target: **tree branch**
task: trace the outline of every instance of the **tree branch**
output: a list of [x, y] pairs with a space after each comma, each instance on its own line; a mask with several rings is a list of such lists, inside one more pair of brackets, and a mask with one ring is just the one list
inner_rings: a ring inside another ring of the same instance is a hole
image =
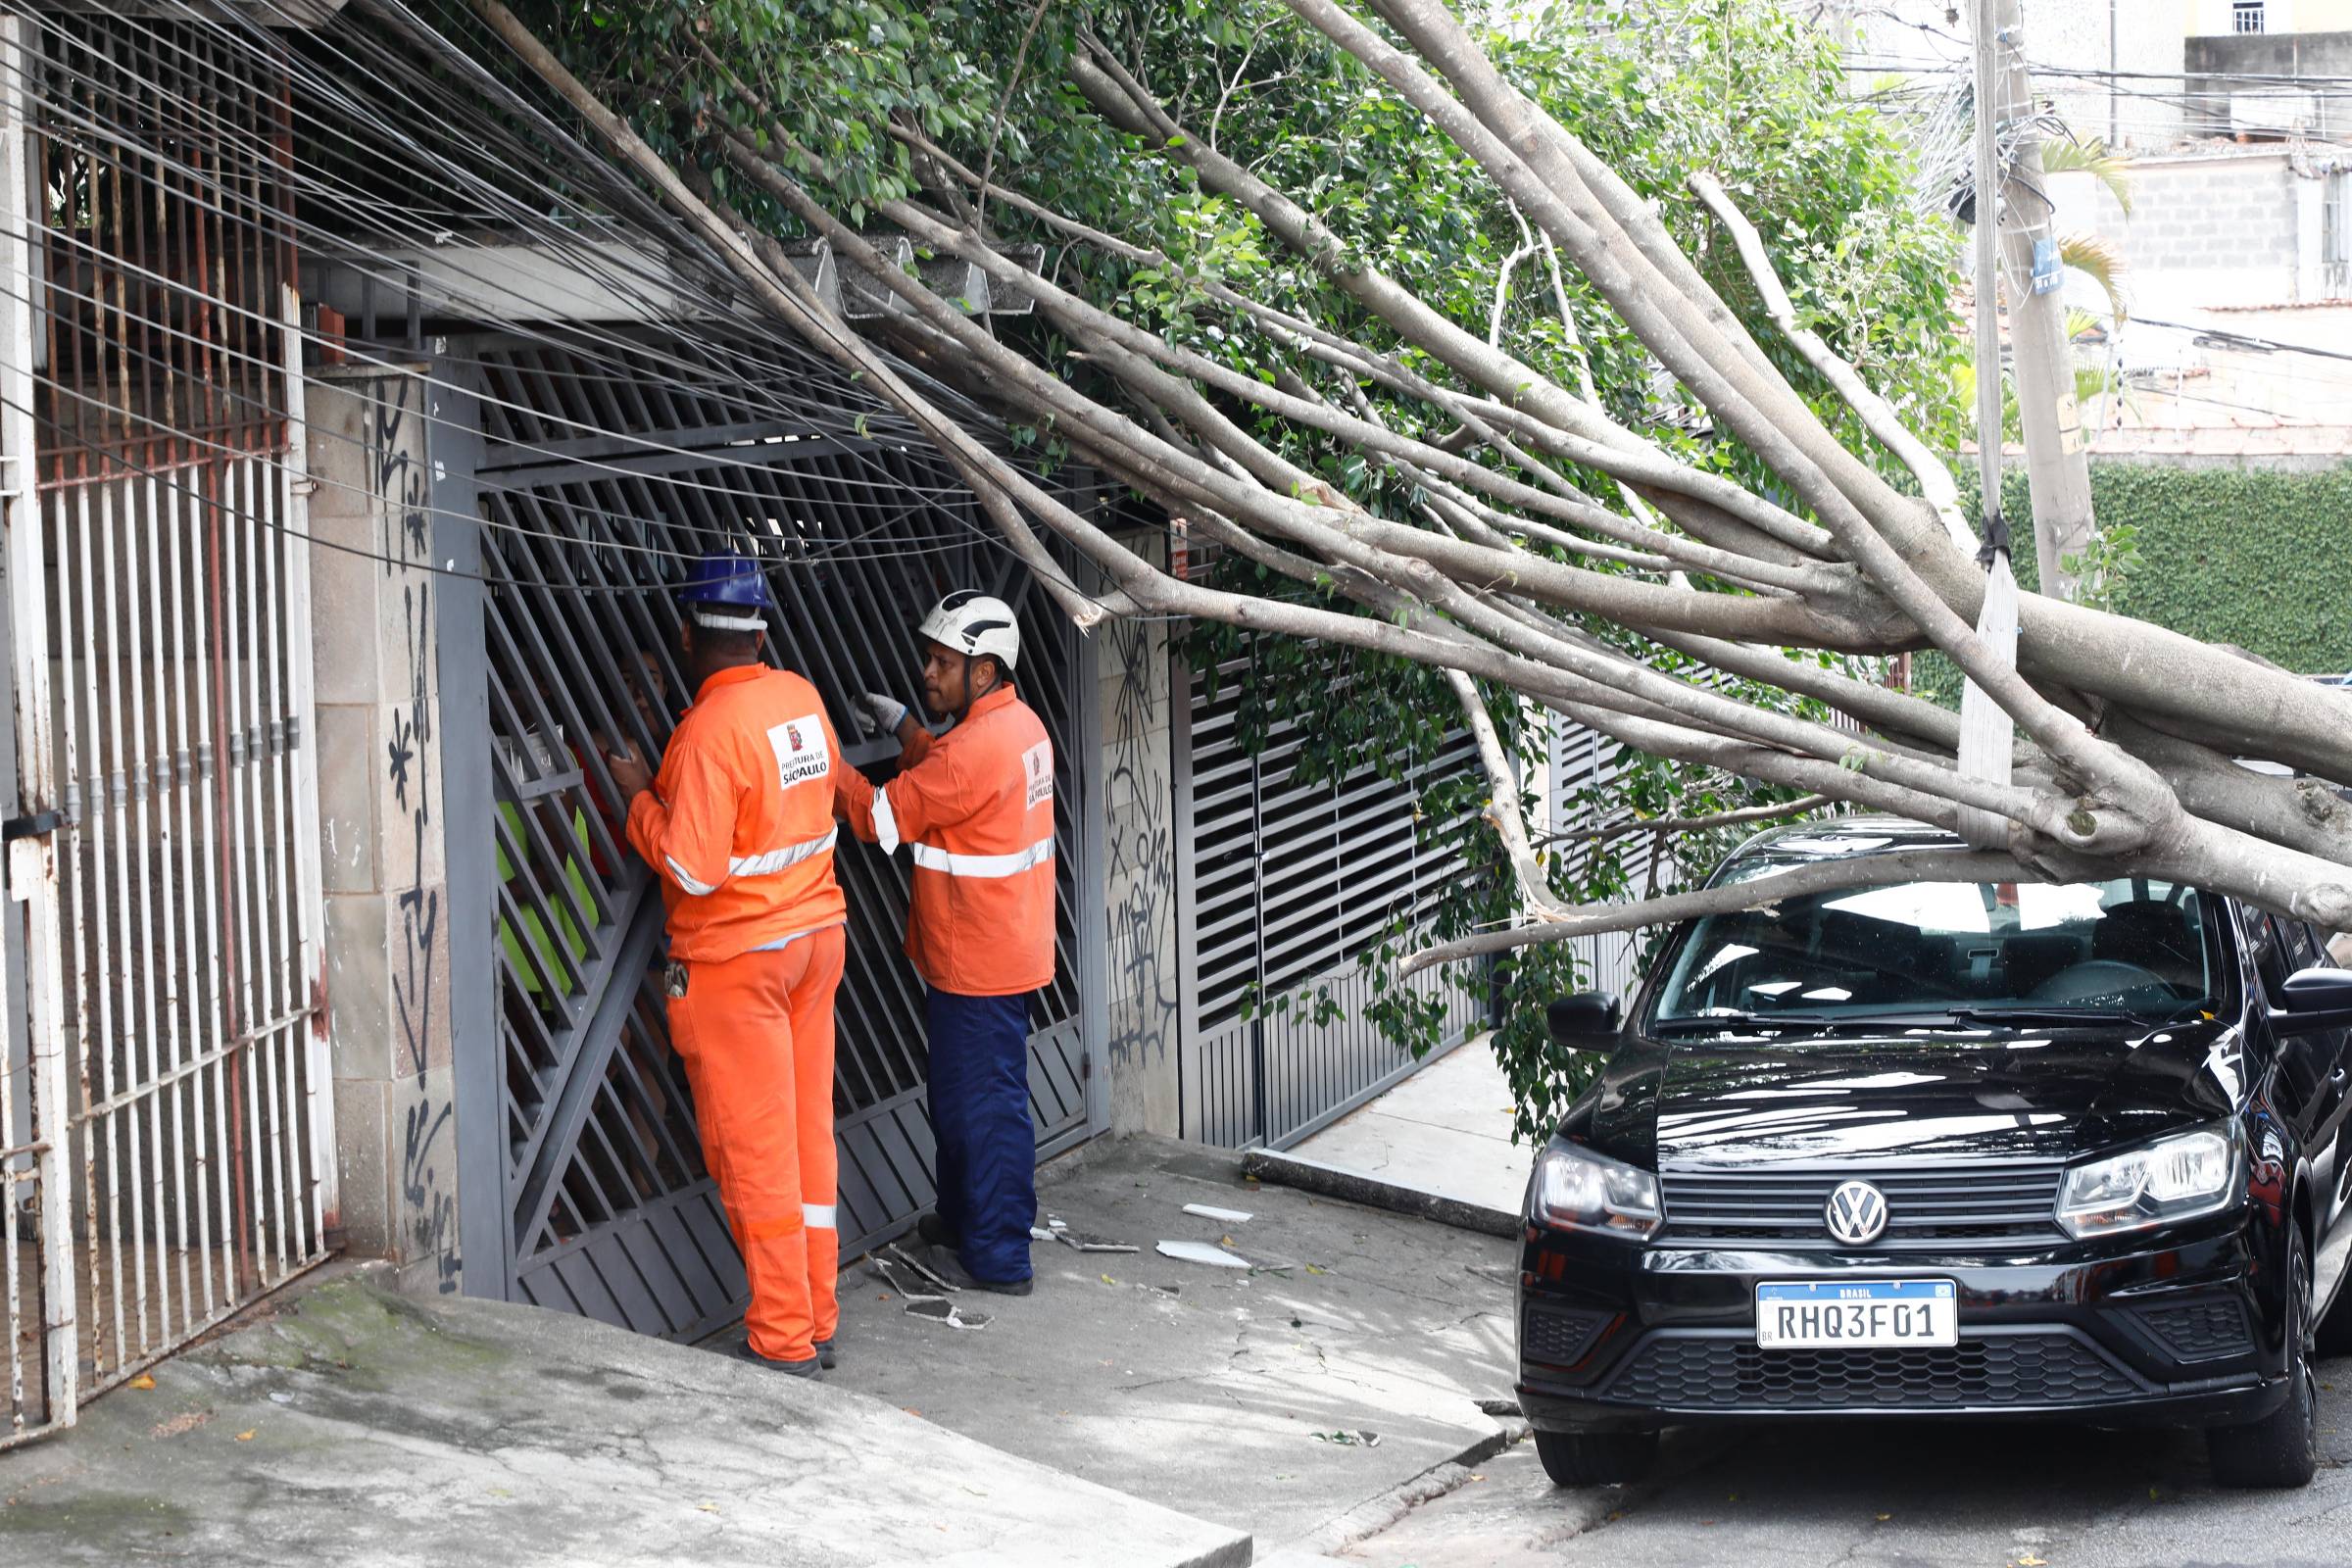
[[1854, 411], [1870, 434], [1907, 466], [1958, 549], [1973, 555], [1977, 543], [1962, 517], [1957, 487], [1949, 469], [1908, 427], [1877, 392], [1816, 333], [1799, 323], [1791, 301], [1773, 267], [1760, 235], [1713, 175], [1702, 171], [1691, 174], [1688, 182], [1731, 233], [1740, 255], [1775, 325]]
[[1402, 959], [1397, 967], [1403, 976], [1461, 959], [1506, 952], [1535, 944], [1677, 922], [1708, 915], [1768, 907], [1786, 899], [1846, 889], [1917, 881], [1961, 882], [2043, 882], [2049, 878], [2004, 855], [1964, 850], [1913, 850], [1816, 862], [1732, 884], [1617, 905], [1581, 906], [1554, 921], [1471, 936], [1423, 950]]
[[1473, 679], [1457, 670], [1445, 672], [1456, 695], [1491, 788], [1486, 817], [1502, 843], [1527, 912], [1542, 922], [1566, 917], [1572, 912], [1554, 897], [1531, 844], [1520, 805], [1520, 786], [1495, 727]]
[[1777, 820], [1822, 808], [1831, 804], [1828, 796], [1815, 794], [1789, 801], [1695, 816], [1649, 818], [1627, 817], [1599, 827], [1556, 832], [1546, 836], [1546, 843], [1574, 842], [1592, 848], [1620, 838], [1644, 834], [1672, 834], [1707, 831], [1723, 827]]

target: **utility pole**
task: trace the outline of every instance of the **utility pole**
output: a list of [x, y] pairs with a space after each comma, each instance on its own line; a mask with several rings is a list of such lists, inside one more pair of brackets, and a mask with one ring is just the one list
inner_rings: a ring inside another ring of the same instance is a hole
[[2021, 0], [1978, 0], [1978, 73], [1980, 121], [1989, 120], [1995, 135], [2007, 129], [2013, 150], [2004, 168], [1978, 188], [1977, 222], [1995, 224], [2008, 297], [2013, 377], [2027, 459], [2040, 592], [2071, 600], [2077, 584], [2060, 561], [2086, 553], [2096, 528], [2059, 275], [2053, 207], [2044, 193], [2038, 133], [2034, 129], [2032, 88], [2025, 56]]
[[[1975, 309], [1979, 464], [1984, 546], [1978, 558], [1986, 570], [1986, 583], [1976, 629], [1990, 657], [2013, 667], [2018, 600], [2001, 499], [2002, 409], [1997, 285], [1999, 269], [1998, 207], [2002, 179], [1997, 136], [1999, 122], [1992, 14], [2009, 0], [1975, 0], [1977, 45], [1975, 51]], [[1957, 762], [1964, 778], [2005, 785], [2011, 782], [2015, 729], [2009, 716], [1973, 678], [1963, 687]], [[1971, 845], [1999, 850], [2007, 844], [2007, 824], [1996, 813], [1966, 806], [1959, 812], [1959, 829]]]

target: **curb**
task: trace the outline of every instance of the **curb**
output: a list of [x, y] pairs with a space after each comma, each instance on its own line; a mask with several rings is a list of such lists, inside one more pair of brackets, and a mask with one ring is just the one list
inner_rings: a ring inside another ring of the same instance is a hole
[[1304, 1536], [1284, 1544], [1284, 1552], [1334, 1554], [1386, 1531], [1415, 1507], [1459, 1489], [1472, 1480], [1472, 1470], [1528, 1436], [1530, 1430], [1524, 1420], [1506, 1419], [1495, 1431], [1474, 1441], [1459, 1451], [1332, 1518]]
[[1518, 1213], [1436, 1192], [1391, 1183], [1359, 1172], [1296, 1155], [1260, 1150], [1249, 1152], [1241, 1158], [1244, 1173], [1260, 1181], [1297, 1189], [1488, 1235], [1513, 1240], [1521, 1236], [1525, 1224]]

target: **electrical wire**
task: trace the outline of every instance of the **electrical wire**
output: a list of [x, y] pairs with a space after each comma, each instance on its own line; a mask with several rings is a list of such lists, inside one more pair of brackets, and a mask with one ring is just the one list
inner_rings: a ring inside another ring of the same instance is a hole
[[[875, 468], [862, 455], [853, 451], [845, 455], [871, 469], [871, 478], [838, 471], [821, 476], [823, 484], [881, 487], [902, 495], [914, 492], [918, 500], [840, 540], [810, 540], [804, 534], [788, 542], [800, 548], [785, 559], [818, 565], [832, 562], [877, 561], [966, 548], [975, 541], [1004, 551], [1004, 542], [951, 509], [932, 507], [929, 498], [970, 497], [967, 487], [951, 484], [925, 485], [914, 483], [908, 474]], [[134, 154], [144, 153], [140, 161], [159, 172], [169, 168], [188, 188], [172, 192], [183, 199], [194, 191], [196, 200], [223, 221], [234, 222], [260, 235], [289, 244], [318, 236], [302, 233], [302, 224], [286, 213], [271, 211], [238, 187], [243, 181], [224, 172], [207, 172], [168, 157], [159, 148], [133, 147]], [[756, 473], [772, 485], [777, 475], [769, 465], [751, 462], [725, 448], [689, 449], [648, 438], [628, 429], [612, 430], [602, 424], [572, 418], [543, 407], [533, 407], [492, 395], [483, 390], [427, 380], [476, 401], [497, 404], [525, 418], [616, 438], [627, 444], [689, 459], [702, 469], [729, 466]], [[507, 436], [490, 438], [502, 453], [542, 456], [570, 467], [595, 470], [580, 483], [624, 482], [636, 484], [686, 486], [715, 491], [756, 505], [763, 513], [780, 507], [797, 511], [806, 505], [765, 489], [745, 490], [667, 475], [650, 475], [630, 466], [538, 446]], [[928, 509], [949, 517], [975, 538], [916, 547], [858, 550], [853, 546]], [[176, 279], [136, 266], [127, 258], [108, 255], [97, 245], [84, 246], [98, 269], [140, 272], [169, 292], [174, 290], [190, 299], [202, 298], [205, 308], [226, 315], [234, 311], [248, 318], [259, 333], [284, 331], [286, 323], [224, 300], [202, 296]], [[122, 145], [126, 127], [74, 112], [74, 106], [59, 102], [42, 82], [33, 94], [56, 116], [74, 122], [102, 144], [110, 141], [118, 144], [110, 163], [119, 185], [125, 177], [147, 180], [149, 169], [126, 169]], [[597, 550], [618, 549], [672, 559], [689, 558], [689, 552], [668, 551], [615, 538], [583, 539], [491, 517], [475, 519], [487, 526], [541, 541]], [[645, 344], [608, 333], [605, 346], [612, 357], [606, 360], [611, 382], [626, 381], [633, 387], [645, 379]], [[928, 448], [928, 443], [910, 421], [878, 407], [863, 412], [841, 410], [834, 413], [835, 435], [869, 419], [904, 427], [906, 455]], [[775, 345], [786, 350], [795, 363], [770, 362], [780, 373], [770, 385], [791, 386], [798, 380], [834, 379], [828, 368], [819, 368], [797, 340], [781, 339]], [[247, 151], [265, 154], [241, 173], [260, 172], [254, 183], [257, 193], [267, 181], [283, 181], [286, 168], [281, 149], [262, 143], [258, 136], [246, 136]], [[204, 345], [202, 350], [216, 360], [240, 359], [254, 364], [266, 374], [282, 372], [283, 367], [264, 355], [244, 351], [227, 342]], [[166, 356], [133, 352], [126, 341], [117, 346], [125, 370], [134, 359], [141, 364], [140, 383], [147, 384], [147, 366], [161, 366], [168, 380], [178, 368]], [[158, 44], [175, 49], [191, 66], [215, 63], [152, 28], [120, 17]], [[726, 390], [721, 383], [690, 382], [670, 375], [668, 384], [705, 403]], [[633, 524], [643, 520], [633, 514], [616, 514], [576, 504], [576, 497], [567, 497], [562, 509], [566, 514], [618, 518]], [[536, 492], [498, 484], [492, 472], [477, 478], [478, 487], [541, 503], [546, 499]], [[99, 295], [80, 293], [51, 279], [51, 291], [94, 306], [103, 320], [107, 303]], [[261, 406], [264, 416], [282, 417], [283, 414], [234, 388], [214, 386], [211, 394]], [[76, 77], [116, 98], [122, 94], [122, 82], [101, 82], [89, 74], [69, 71], [63, 73], [69, 81]], [[116, 411], [112, 403], [61, 385], [57, 390], [69, 397], [108, 412], [128, 415], [128, 410]], [[538, 335], [547, 346], [576, 354], [578, 332]], [[232, 456], [251, 456], [239, 449], [182, 432], [172, 432], [188, 444], [201, 445]], [[85, 39], [74, 38], [65, 28], [42, 19], [43, 27], [94, 57], [101, 53]], [[471, 573], [482, 581], [560, 590], [566, 585]], [[162, 322], [144, 319], [139, 323], [143, 336], [159, 329], [192, 339], [193, 335]], [[361, 188], [327, 170], [338, 186], [333, 194], [346, 198]], [[766, 406], [748, 405], [738, 398], [736, 407], [771, 415], [777, 411], [771, 398]], [[663, 526], [687, 532], [725, 532], [670, 522]], [[727, 346], [732, 357], [742, 358], [743, 340], [739, 334]], [[126, 467], [154, 479], [156, 472], [118, 457]], [[325, 540], [316, 540], [319, 544], [357, 554], [373, 554]], [[664, 273], [662, 279], [673, 296], [680, 292], [675, 277]], [[61, 237], [59, 231], [45, 228], [38, 237], [45, 243]], [[389, 564], [418, 565], [435, 570], [449, 569], [381, 557]], [[315, 332], [302, 334], [313, 344], [326, 345], [323, 336]], [[375, 363], [388, 370], [399, 369], [389, 356]], [[545, 220], [533, 222], [532, 228], [543, 237], [549, 225]], [[514, 365], [497, 366], [510, 373], [531, 373]], [[115, 51], [103, 51], [111, 66], [122, 65]], [[573, 225], [564, 225], [559, 239], [572, 238]], [[164, 84], [142, 77], [146, 86], [161, 91]], [[216, 129], [234, 128], [215, 116]], [[283, 65], [289, 57], [272, 51], [275, 63]], [[795, 406], [792, 411], [806, 420], [809, 412]], [[370, 358], [366, 350], [349, 351], [364, 361]], [[729, 323], [739, 333], [747, 324], [739, 319]], [[761, 321], [757, 326], [772, 333], [774, 323]], [[521, 322], [499, 322], [510, 329], [523, 327]], [[483, 182], [474, 180], [472, 194], [479, 194]], [[427, 398], [423, 417], [433, 420]], [[612, 591], [642, 591], [633, 585]], [[107, 345], [99, 343], [102, 365]], [[769, 529], [775, 529], [776, 519], [768, 516]], [[69, 233], [61, 236], [71, 241], [78, 238]], [[314, 173], [325, 166], [312, 164]], [[251, 211], [235, 210], [240, 202]], [[57, 429], [57, 420], [43, 420]], [[425, 508], [428, 516], [439, 509]], [[93, 108], [99, 94], [91, 93]], [[488, 367], [495, 362], [475, 361]], [[442, 211], [457, 211], [455, 204]]]

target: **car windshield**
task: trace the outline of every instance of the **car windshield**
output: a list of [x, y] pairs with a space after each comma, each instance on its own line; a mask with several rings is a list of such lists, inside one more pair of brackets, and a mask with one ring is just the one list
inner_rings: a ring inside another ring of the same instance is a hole
[[[2184, 886], [2139, 878], [2077, 884], [1901, 882], [1785, 899], [1768, 908], [1703, 917], [1688, 929], [1651, 1015], [1653, 1021], [1930, 1015], [1971, 1017], [2117, 1014], [2169, 1018], [2213, 996], [2216, 983], [2207, 927], [2220, 908]], [[1787, 861], [1763, 858], [1733, 869], [1734, 882], [1787, 867]]]

